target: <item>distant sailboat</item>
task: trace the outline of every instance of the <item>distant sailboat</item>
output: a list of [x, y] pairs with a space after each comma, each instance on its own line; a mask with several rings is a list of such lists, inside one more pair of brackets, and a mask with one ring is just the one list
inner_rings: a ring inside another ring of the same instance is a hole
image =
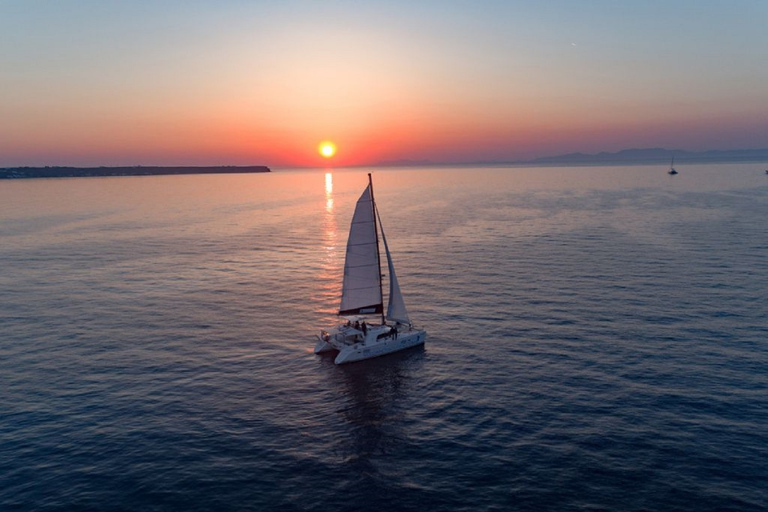
[[[318, 353], [339, 351], [334, 363], [341, 364], [371, 358], [423, 344], [426, 338], [426, 331], [415, 328], [408, 315], [396, 275], [390, 253], [374, 200], [371, 174], [367, 174], [370, 182], [357, 202], [351, 224], [347, 245], [342, 288], [342, 296], [338, 315], [344, 317], [347, 321], [328, 331], [321, 331], [314, 352]], [[387, 311], [384, 315], [380, 248], [377, 237], [380, 229], [389, 271], [389, 293]], [[370, 317], [380, 317], [380, 323], [369, 323]]]
[[677, 175], [678, 173], [679, 172], [675, 170], [674, 165], [674, 157], [673, 155], [672, 159], [668, 173], [668, 174], [673, 175]]

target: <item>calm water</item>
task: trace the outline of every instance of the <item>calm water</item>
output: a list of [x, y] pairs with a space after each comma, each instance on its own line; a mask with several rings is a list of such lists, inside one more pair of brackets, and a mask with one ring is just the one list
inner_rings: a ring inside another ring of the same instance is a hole
[[597, 510], [765, 510], [768, 503], [768, 178], [758, 164], [683, 166], [680, 176], [668, 177], [663, 167], [379, 170], [374, 173], [376, 195], [411, 317], [430, 333], [426, 347], [343, 367], [312, 353], [314, 333], [335, 321], [346, 232], [354, 203], [366, 184], [365, 172], [286, 171], [260, 175], [100, 178], [0, 182], [0, 509], [4, 511], [110, 511]]

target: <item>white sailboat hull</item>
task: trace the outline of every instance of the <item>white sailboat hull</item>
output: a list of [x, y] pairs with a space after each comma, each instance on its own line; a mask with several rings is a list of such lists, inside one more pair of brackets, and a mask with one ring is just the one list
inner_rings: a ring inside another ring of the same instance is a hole
[[317, 354], [335, 351], [339, 351], [334, 361], [337, 365], [372, 358], [424, 344], [426, 339], [426, 331], [402, 326], [396, 333], [390, 325], [369, 325], [365, 334], [360, 330], [344, 325], [342, 325], [328, 332], [323, 332], [318, 338], [314, 351]]
[[325, 341], [318, 334], [318, 340], [315, 346], [314, 351], [315, 354], [319, 354], [328, 352], [336, 350], [331, 344]]
[[348, 346], [340, 350], [335, 360], [335, 364], [343, 364], [372, 358], [424, 344], [426, 339], [426, 332], [421, 330], [413, 330], [398, 334], [397, 339], [389, 338], [355, 346]]

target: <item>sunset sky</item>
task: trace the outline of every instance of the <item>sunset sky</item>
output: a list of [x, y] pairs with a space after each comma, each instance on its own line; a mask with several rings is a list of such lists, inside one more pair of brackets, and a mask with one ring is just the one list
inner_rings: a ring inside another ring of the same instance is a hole
[[[277, 167], [366, 165], [402, 159], [441, 162], [510, 161], [579, 151], [589, 153], [637, 147], [660, 147], [690, 150], [768, 148], [768, 0], [682, 1], [545, 1], [332, 1], [0, 0], [0, 167], [27, 165], [232, 165], [261, 164]], [[321, 141], [333, 141], [337, 153], [326, 161], [317, 150]]]

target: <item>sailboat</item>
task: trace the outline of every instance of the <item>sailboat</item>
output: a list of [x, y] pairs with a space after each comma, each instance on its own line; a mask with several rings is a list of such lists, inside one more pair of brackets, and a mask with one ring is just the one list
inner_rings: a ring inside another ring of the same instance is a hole
[[[314, 350], [316, 354], [338, 350], [334, 363], [342, 364], [371, 358], [424, 344], [427, 331], [415, 328], [408, 315], [374, 199], [372, 179], [369, 172], [369, 183], [357, 202], [351, 223], [346, 250], [341, 300], [338, 315], [346, 320], [336, 327], [320, 333]], [[379, 231], [382, 239], [388, 267], [389, 294], [386, 314], [384, 308]]]
[[672, 159], [668, 173], [668, 174], [673, 175], [677, 175], [678, 173], [679, 172], [675, 170], [674, 165], [674, 157], [673, 155]]

